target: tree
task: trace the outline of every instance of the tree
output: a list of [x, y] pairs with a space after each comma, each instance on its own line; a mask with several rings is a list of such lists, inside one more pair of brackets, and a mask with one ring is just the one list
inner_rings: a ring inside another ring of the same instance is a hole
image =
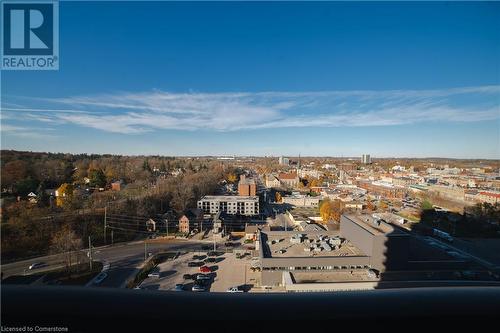
[[54, 235], [51, 241], [51, 249], [53, 253], [63, 253], [65, 259], [66, 269], [69, 270], [72, 264], [72, 260], [74, 257], [78, 257], [78, 254], [72, 252], [82, 249], [83, 245], [82, 241], [69, 226], [66, 225], [58, 232]]
[[276, 192], [275, 195], [275, 202], [281, 203], [282, 201], [282, 197], [280, 193], [278, 192]]
[[227, 181], [230, 183], [235, 183], [237, 180], [237, 175], [233, 173], [229, 173], [227, 177]]
[[321, 203], [320, 208], [320, 214], [324, 223], [326, 223], [331, 220], [338, 222], [340, 221], [340, 218], [342, 213], [341, 202], [338, 200], [331, 201], [330, 199], [326, 199]]
[[426, 199], [427, 200], [423, 200], [421, 204], [421, 210], [423, 211], [428, 210], [432, 210], [433, 208], [433, 206], [431, 202]]
[[90, 185], [96, 187], [103, 187], [106, 185], [107, 181], [106, 177], [102, 169], [94, 169], [89, 172]]
[[56, 205], [58, 206], [62, 206], [65, 200], [71, 200], [73, 195], [74, 188], [72, 184], [64, 183], [57, 189], [57, 193], [58, 195], [56, 201]]

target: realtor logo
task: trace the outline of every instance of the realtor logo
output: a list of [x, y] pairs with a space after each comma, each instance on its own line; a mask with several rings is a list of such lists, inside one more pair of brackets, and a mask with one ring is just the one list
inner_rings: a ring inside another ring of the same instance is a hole
[[2, 28], [2, 70], [55, 70], [59, 69], [58, 44], [58, 1], [3, 1], [1, 6]]

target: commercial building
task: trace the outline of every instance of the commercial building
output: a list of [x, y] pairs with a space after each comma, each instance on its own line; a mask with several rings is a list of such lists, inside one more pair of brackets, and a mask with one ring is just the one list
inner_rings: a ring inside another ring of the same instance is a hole
[[495, 204], [500, 202], [500, 193], [494, 192], [490, 192], [482, 191], [484, 192], [479, 192], [477, 195], [477, 200], [481, 202], [486, 202], [491, 204]]
[[275, 175], [271, 174], [265, 176], [265, 184], [267, 188], [275, 188], [280, 187], [281, 184], [279, 180]]
[[244, 175], [240, 175], [240, 180], [238, 184], [238, 195], [241, 196], [255, 196], [256, 194], [256, 184], [254, 180], [253, 179], [249, 179]]
[[341, 216], [340, 231], [313, 231], [309, 232], [285, 231], [260, 231], [257, 241], [260, 245], [259, 250], [259, 262], [261, 269], [261, 285], [277, 285], [282, 284], [284, 273], [294, 272], [326, 273], [340, 271], [348, 271], [374, 269], [380, 271], [405, 269], [408, 261], [409, 243], [410, 235], [395, 228], [385, 222], [366, 214], [345, 214]]
[[199, 209], [200, 209], [206, 214], [216, 214], [219, 212], [223, 212], [230, 215], [234, 215], [255, 216], [259, 214], [259, 196], [227, 196], [223, 195], [217, 196], [213, 195], [211, 196], [205, 196], [199, 200], [197, 204]]
[[397, 198], [402, 199], [407, 191], [402, 187], [398, 187], [388, 183], [378, 182], [372, 182], [360, 181], [358, 184], [359, 187], [366, 190], [368, 194], [379, 196], [391, 199]]
[[363, 154], [361, 158], [362, 165], [363, 164], [371, 164], [371, 158], [369, 154]]
[[293, 195], [291, 196], [286, 196], [282, 197], [282, 203], [287, 204], [288, 204], [299, 207], [318, 207], [320, 199], [319, 196], [315, 197], [308, 196], [304, 195]]

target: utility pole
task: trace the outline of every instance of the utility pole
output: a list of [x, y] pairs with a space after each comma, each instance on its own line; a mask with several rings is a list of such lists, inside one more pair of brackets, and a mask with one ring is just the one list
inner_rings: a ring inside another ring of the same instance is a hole
[[106, 225], [107, 221], [106, 222], [107, 218], [107, 205], [106, 203], [104, 210], [104, 244], [106, 244], [106, 233], [107, 223]]
[[168, 238], [168, 232], [169, 234], [168, 227], [168, 219], [165, 219], [166, 230], [166, 234]]
[[92, 271], [92, 262], [93, 260], [92, 255], [92, 251], [91, 238], [89, 235], [88, 239], [89, 243], [89, 258], [90, 262], [89, 260], [90, 271]]
[[111, 229], [111, 243], [113, 246], [114, 240], [114, 236], [113, 231], [115, 230]]
[[148, 260], [147, 259], [147, 243], [148, 242], [144, 241], [144, 261]]

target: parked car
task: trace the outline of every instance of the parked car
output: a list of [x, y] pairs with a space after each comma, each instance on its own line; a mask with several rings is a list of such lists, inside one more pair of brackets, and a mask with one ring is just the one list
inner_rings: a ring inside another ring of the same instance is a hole
[[208, 289], [204, 286], [199, 284], [195, 284], [194, 286], [193, 284], [192, 291], [195, 292], [203, 292], [207, 290]]
[[224, 245], [227, 247], [231, 247], [235, 245], [231, 242], [226, 242]]
[[379, 276], [379, 272], [377, 270], [373, 269], [369, 269], [367, 275], [368, 273], [368, 277], [373, 278], [378, 278]]
[[231, 287], [227, 289], [227, 292], [234, 293], [241, 293], [245, 291], [240, 287], [238, 286], [236, 287]]
[[203, 261], [206, 263], [215, 263], [217, 260], [214, 258], [208, 258]]
[[180, 291], [184, 291], [184, 285], [182, 284], [176, 284], [173, 290], [174, 291], [178, 292]]
[[93, 283], [95, 284], [98, 284], [102, 282], [107, 276], [107, 273], [103, 272], [101, 272], [101, 273], [97, 275], [98, 276], [94, 279]]
[[191, 258], [194, 260], [202, 260], [206, 258], [208, 256], [204, 255], [195, 255]]
[[193, 275], [189, 274], [184, 274], [183, 277], [184, 280], [188, 280], [193, 279]]
[[148, 276], [149, 277], [161, 278], [160, 277], [160, 273], [159, 269], [155, 269], [149, 273]]
[[211, 269], [207, 266], [202, 266], [199, 268], [200, 272], [205, 273], [210, 273], [211, 271]]
[[27, 268], [30, 270], [32, 270], [46, 266], [46, 264], [42, 262], [36, 262], [32, 264]]
[[209, 275], [203, 274], [199, 274], [196, 278], [197, 281], [201, 281], [206, 280], [204, 281], [211, 280], [211, 277]]
[[188, 267], [199, 267], [204, 265], [204, 263], [202, 262], [189, 262], [188, 265]]

